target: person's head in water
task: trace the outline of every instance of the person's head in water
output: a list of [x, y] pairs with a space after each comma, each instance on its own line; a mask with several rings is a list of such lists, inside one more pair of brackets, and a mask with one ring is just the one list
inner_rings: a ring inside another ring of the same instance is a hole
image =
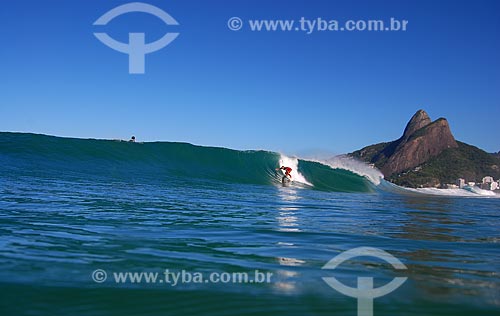
[[135, 142], [136, 138], [135, 140], [135, 136], [132, 136], [130, 140], [130, 142]]

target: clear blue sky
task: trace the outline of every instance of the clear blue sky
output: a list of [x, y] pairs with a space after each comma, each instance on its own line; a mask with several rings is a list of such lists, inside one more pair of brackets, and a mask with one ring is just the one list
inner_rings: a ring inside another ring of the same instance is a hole
[[[127, 138], [134, 134], [141, 140], [184, 141], [199, 144], [244, 149], [268, 149], [294, 153], [317, 150], [339, 153], [351, 151], [373, 143], [398, 138], [411, 115], [419, 108], [425, 109], [433, 119], [447, 117], [456, 138], [490, 151], [500, 151], [499, 131], [500, 103], [500, 1], [294, 1], [246, 0], [238, 1], [144, 0], [165, 10], [179, 22], [179, 26], [168, 26], [154, 16], [134, 12], [117, 18], [105, 26], [92, 26], [94, 21], [109, 10], [128, 1], [102, 0], [13, 0], [3, 2], [0, 12], [0, 64], [0, 131], [20, 131], [88, 138]], [[343, 21], [351, 19], [388, 19], [392, 17], [409, 20], [407, 32], [318, 32], [308, 35], [301, 32], [251, 32], [246, 25], [238, 32], [227, 29], [227, 20], [234, 16], [249, 19], [294, 19], [319, 17]], [[118, 40], [126, 41], [129, 32], [145, 32], [147, 42], [160, 38], [166, 32], [180, 32], [179, 38], [162, 50], [146, 56], [146, 75], [128, 75], [128, 56], [106, 47], [93, 36], [93, 32], [103, 30]]]

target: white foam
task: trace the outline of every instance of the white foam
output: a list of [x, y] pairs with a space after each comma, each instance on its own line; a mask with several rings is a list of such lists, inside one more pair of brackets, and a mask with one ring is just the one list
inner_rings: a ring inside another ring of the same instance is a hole
[[[342, 169], [347, 170], [364, 177], [377, 186], [383, 182], [403, 191], [423, 194], [445, 196], [468, 197], [487, 197], [500, 198], [500, 194], [487, 190], [483, 190], [477, 187], [469, 187], [467, 186], [462, 189], [449, 189], [427, 188], [419, 188], [417, 189], [401, 187], [383, 180], [384, 178], [383, 174], [376, 168], [363, 162], [348, 156], [342, 155], [327, 159], [305, 159], [301, 158], [301, 160], [315, 162], [328, 166], [334, 169]], [[292, 172], [291, 172], [293, 180], [299, 182], [312, 186], [312, 184], [306, 180], [304, 176], [298, 172], [298, 163], [299, 159], [294, 157], [288, 157], [282, 154], [280, 161], [280, 166], [288, 166], [292, 168]]]
[[291, 174], [292, 178], [292, 180], [298, 182], [311, 186], [314, 186], [299, 172], [298, 171], [298, 158], [292, 157], [288, 157], [282, 154], [279, 162], [281, 167], [282, 166], [288, 167], [292, 168]]
[[381, 181], [384, 177], [382, 173], [377, 169], [365, 163], [350, 157], [344, 155], [338, 156], [325, 160], [315, 160], [316, 162], [327, 165], [334, 169], [342, 169], [350, 171], [366, 178], [375, 185], [379, 185]]
[[464, 189], [480, 195], [487, 196], [489, 196], [500, 197], [500, 196], [493, 191], [485, 190], [482, 189], [478, 187], [472, 187], [466, 186]]
[[483, 190], [477, 187], [466, 187], [463, 189], [449, 189], [427, 188], [419, 188], [415, 189], [411, 188], [403, 188], [406, 190], [423, 194], [437, 195], [442, 196], [470, 197], [496, 197], [500, 198], [500, 196], [493, 191]]

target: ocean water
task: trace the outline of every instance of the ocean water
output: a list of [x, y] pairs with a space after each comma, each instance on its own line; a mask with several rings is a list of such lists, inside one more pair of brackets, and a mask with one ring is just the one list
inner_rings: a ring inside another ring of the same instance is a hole
[[[500, 199], [475, 192], [456, 192], [441, 196], [435, 192], [405, 190], [376, 179], [377, 171], [354, 163], [306, 161], [262, 151], [245, 152], [175, 143], [156, 143], [136, 144], [114, 141], [68, 139], [29, 134], [0, 133], [0, 315], [357, 315], [357, 300], [332, 289], [322, 278], [334, 276], [349, 287], [357, 287], [357, 277], [373, 277], [375, 287], [383, 286], [397, 276], [408, 280], [393, 292], [373, 300], [374, 315], [497, 315], [500, 311]], [[172, 272], [208, 275], [238, 272], [272, 274], [268, 282], [239, 283], [187, 282], [175, 284], [164, 282], [115, 282], [114, 273], [162, 273], [166, 269]], [[400, 260], [407, 268], [399, 271], [384, 261], [364, 256], [345, 261], [334, 270], [321, 269], [327, 262], [343, 252], [359, 247], [372, 247], [383, 250]], [[273, 170], [281, 164], [293, 165], [295, 183], [289, 187], [280, 186], [280, 174]], [[96, 270], [106, 271], [107, 279], [101, 283], [94, 280]]]

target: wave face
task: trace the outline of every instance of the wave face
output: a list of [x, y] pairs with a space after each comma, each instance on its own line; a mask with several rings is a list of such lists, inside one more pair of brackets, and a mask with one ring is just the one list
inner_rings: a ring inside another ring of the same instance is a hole
[[294, 170], [293, 176], [298, 186], [310, 189], [339, 192], [373, 192], [374, 186], [364, 175], [348, 170], [334, 167], [318, 161], [309, 161], [286, 157], [277, 153], [265, 151], [240, 151], [223, 148], [197, 146], [185, 143], [164, 142], [132, 143], [121, 141], [65, 138], [27, 133], [0, 133], [0, 168], [15, 177], [24, 176], [78, 178], [84, 177], [96, 181], [152, 181], [159, 182], [199, 180], [216, 181], [230, 183], [265, 185], [279, 185], [282, 175], [274, 169], [282, 163], [291, 163]]

